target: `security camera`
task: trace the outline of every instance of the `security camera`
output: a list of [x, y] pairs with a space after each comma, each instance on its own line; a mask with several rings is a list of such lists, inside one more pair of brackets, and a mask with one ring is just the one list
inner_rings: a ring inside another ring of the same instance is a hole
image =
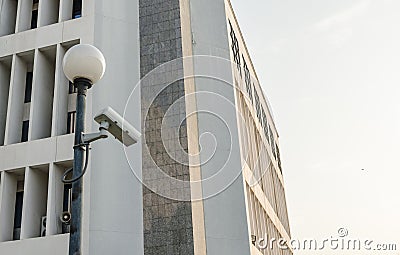
[[127, 147], [136, 143], [139, 141], [141, 135], [139, 131], [138, 131], [129, 123], [124, 119], [115, 111], [110, 107], [105, 108], [107, 109], [102, 110], [100, 114], [99, 114], [93, 119], [100, 124], [100, 131], [102, 126], [117, 139]]
[[67, 225], [69, 225], [71, 220], [71, 214], [67, 211], [66, 211], [62, 213], [60, 217], [61, 222]]
[[100, 124], [99, 132], [91, 133], [82, 133], [81, 137], [83, 144], [89, 144], [94, 141], [108, 137], [108, 133], [112, 134], [112, 135], [127, 147], [136, 143], [139, 141], [141, 134], [129, 123], [124, 119], [115, 111], [111, 107], [107, 107], [107, 108], [101, 111], [101, 113], [95, 116], [94, 120]]

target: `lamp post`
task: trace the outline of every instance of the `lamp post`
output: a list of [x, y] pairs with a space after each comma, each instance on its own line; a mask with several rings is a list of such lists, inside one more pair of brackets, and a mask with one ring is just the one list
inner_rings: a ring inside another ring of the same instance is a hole
[[85, 126], [86, 97], [88, 89], [94, 84], [100, 80], [104, 74], [106, 65], [104, 56], [98, 49], [91, 45], [84, 44], [80, 44], [73, 47], [66, 52], [63, 61], [63, 69], [66, 76], [74, 85], [77, 90], [76, 119], [74, 147], [73, 179], [78, 179], [72, 183], [72, 193], [71, 216], [70, 230], [69, 251], [69, 255], [81, 255], [82, 214], [82, 199], [83, 183], [81, 179], [84, 156], [84, 145], [82, 142], [81, 134], [84, 132]]

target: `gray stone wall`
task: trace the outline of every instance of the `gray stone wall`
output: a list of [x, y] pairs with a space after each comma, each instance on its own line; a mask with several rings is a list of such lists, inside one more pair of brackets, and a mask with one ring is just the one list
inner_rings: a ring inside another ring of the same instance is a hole
[[[157, 96], [153, 94], [160, 86], [164, 86], [162, 77], [150, 81], [141, 83], [143, 142], [143, 151], [148, 150], [150, 153], [149, 157], [143, 157], [143, 164], [142, 168], [143, 174], [144, 251], [144, 255], [167, 254], [182, 254], [189, 255], [194, 254], [192, 220], [192, 210], [190, 201], [177, 201], [163, 197], [146, 187], [146, 182], [157, 181], [167, 189], [171, 189], [168, 193], [178, 192], [190, 200], [190, 187], [186, 185], [179, 188], [164, 184], [171, 178], [185, 181], [189, 181], [189, 169], [187, 165], [188, 157], [179, 157], [179, 162], [168, 154], [161, 137], [161, 122], [168, 123], [162, 130], [173, 135], [167, 139], [173, 141], [178, 139], [179, 143], [169, 143], [176, 147], [172, 149], [177, 153], [182, 149], [187, 152], [187, 139], [186, 124], [183, 120], [186, 113], [182, 102], [176, 114], [166, 116], [166, 112], [176, 100], [184, 96], [184, 83], [182, 79], [165, 87]], [[155, 68], [172, 60], [182, 57], [181, 23], [180, 18], [179, 0], [139, 0], [140, 30], [140, 63], [141, 77], [144, 77]], [[155, 179], [153, 171], [157, 171], [151, 165], [152, 160], [169, 177]], [[169, 70], [175, 76], [183, 73], [183, 66], [179, 61], [177, 67]], [[165, 75], [172, 75], [166, 71]], [[148, 109], [147, 102], [151, 102]]]

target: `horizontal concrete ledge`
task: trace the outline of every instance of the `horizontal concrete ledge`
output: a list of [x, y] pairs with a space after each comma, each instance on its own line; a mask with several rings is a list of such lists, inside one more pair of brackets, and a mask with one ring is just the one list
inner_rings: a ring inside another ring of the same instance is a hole
[[0, 170], [8, 170], [17, 169], [29, 166], [38, 166], [53, 163], [68, 161], [73, 159], [73, 150], [74, 134], [54, 137], [22, 143], [4, 146], [0, 147]]
[[33, 50], [38, 48], [39, 49], [58, 44], [84, 38], [91, 34], [93, 17], [82, 17], [82, 18], [70, 20], [42, 27], [0, 37], [0, 58], [12, 55], [15, 53], [21, 53]]
[[29, 239], [23, 240], [0, 243], [0, 254], [13, 254], [17, 255], [28, 254], [52, 255], [56, 254], [59, 255], [67, 255], [68, 253], [69, 234], [64, 234], [60, 235], [50, 236], [46, 237]]

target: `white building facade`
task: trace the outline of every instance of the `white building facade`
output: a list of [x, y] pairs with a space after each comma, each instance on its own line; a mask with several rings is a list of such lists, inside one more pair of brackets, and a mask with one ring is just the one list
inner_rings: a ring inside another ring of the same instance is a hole
[[74, 45], [81, 43], [92, 44], [101, 50], [106, 58], [107, 68], [104, 78], [89, 90], [87, 98], [86, 131], [95, 131], [97, 127], [92, 118], [102, 109], [110, 106], [122, 115], [138, 129], [142, 129], [142, 141], [126, 150], [118, 143], [110, 139], [92, 144], [89, 169], [84, 178], [82, 254], [241, 254], [292, 254], [291, 249], [261, 249], [258, 240], [264, 237], [291, 240], [277, 133], [269, 106], [260, 85], [229, 0], [117, 0], [113, 1], [97, 0], [2, 0], [0, 16], [0, 254], [68, 254], [68, 227], [60, 221], [61, 212], [69, 210], [69, 187], [61, 182], [62, 174], [73, 165], [73, 133], [76, 92], [63, 74], [62, 61], [65, 52]]

